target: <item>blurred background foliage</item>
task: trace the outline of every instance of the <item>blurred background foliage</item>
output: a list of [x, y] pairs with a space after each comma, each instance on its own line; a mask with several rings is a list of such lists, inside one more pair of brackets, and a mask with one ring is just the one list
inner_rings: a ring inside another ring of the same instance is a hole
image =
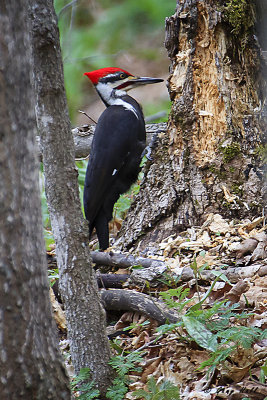
[[[97, 120], [100, 114], [105, 108], [88, 79], [82, 75], [85, 72], [109, 66], [118, 66], [134, 74], [167, 78], [169, 62], [164, 46], [165, 28], [165, 18], [173, 14], [176, 6], [176, 0], [53, 0], [58, 19], [64, 68], [65, 84], [71, 121], [73, 126], [91, 123], [84, 115], [80, 114], [78, 110], [86, 111], [93, 119]], [[170, 108], [170, 103], [165, 83], [136, 89], [132, 95], [143, 105], [145, 116], [150, 116], [162, 112], [166, 114], [149, 122], [166, 121]], [[115, 222], [124, 218], [133, 197], [139, 191], [141, 174], [140, 178], [127, 194], [122, 195], [114, 207]], [[44, 190], [44, 179], [41, 167], [40, 178], [43, 220], [47, 250], [53, 248], [54, 244]], [[81, 160], [76, 162], [79, 172], [79, 185], [81, 204], [87, 160]]]
[[[164, 46], [165, 28], [165, 18], [173, 14], [176, 6], [176, 0], [73, 0], [54, 0], [55, 7], [58, 17], [64, 66], [65, 82], [70, 114], [73, 125], [79, 123], [79, 117], [78, 110], [96, 101], [96, 96], [83, 72], [109, 66], [118, 66], [140, 75], [146, 75], [167, 76], [169, 63]], [[142, 102], [146, 114], [146, 106], [149, 114], [164, 110], [169, 111], [169, 103], [166, 89], [166, 96], [155, 103], [155, 107], [147, 102]]]

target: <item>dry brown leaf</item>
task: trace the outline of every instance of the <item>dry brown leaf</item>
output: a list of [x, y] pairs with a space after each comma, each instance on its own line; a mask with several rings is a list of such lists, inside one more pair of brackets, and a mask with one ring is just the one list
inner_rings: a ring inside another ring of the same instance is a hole
[[132, 341], [132, 347], [135, 349], [137, 349], [146, 343], [148, 343], [150, 340], [149, 336], [146, 331], [142, 331], [139, 335], [139, 336], [134, 337]]
[[[261, 302], [266, 302], [267, 294], [267, 281], [265, 277], [258, 277], [254, 280], [253, 284], [245, 294], [247, 303], [256, 307], [258, 307]], [[243, 299], [242, 302], [244, 301]]]
[[263, 384], [259, 382], [252, 382], [248, 379], [245, 380], [235, 385], [232, 385], [243, 394], [243, 399], [247, 393], [247, 397], [251, 397], [254, 400], [263, 400], [267, 394], [267, 389], [266, 384]]
[[215, 286], [214, 287], [207, 300], [208, 303], [212, 303], [216, 300], [225, 298], [229, 298], [228, 297], [227, 295], [232, 288], [233, 286], [226, 282], [216, 282]]
[[[257, 230], [253, 230], [251, 233], [254, 235], [252, 237], [252, 235], [250, 236], [260, 242], [266, 242], [267, 240], [267, 235], [264, 231], [260, 230], [256, 231]], [[265, 228], [266, 230], [266, 227]]]
[[120, 269], [116, 270], [117, 271], [113, 273], [117, 274], [129, 274], [129, 269], [125, 268], [118, 268]]
[[141, 379], [140, 379], [142, 383], [146, 383], [147, 381], [148, 376], [154, 373], [159, 364], [161, 360], [161, 357], [158, 357], [158, 358], [148, 365], [149, 366], [145, 368], [141, 376]]
[[210, 266], [216, 264], [217, 260], [217, 256], [215, 255], [210, 255], [209, 252], [205, 252], [205, 256], [199, 255], [196, 257], [196, 261], [198, 266], [201, 266], [206, 263]]
[[117, 322], [114, 327], [115, 330], [121, 330], [128, 326], [130, 322], [131, 323], [132, 323], [134, 314], [133, 312], [125, 312], [120, 318]]
[[254, 364], [258, 359], [254, 356], [254, 352], [253, 348], [245, 349], [240, 347], [235, 354], [231, 354], [231, 358], [232, 362], [226, 361], [218, 366], [218, 369], [221, 373], [224, 378], [233, 380], [235, 382], [239, 382], [248, 374], [249, 370]]
[[231, 230], [229, 225], [227, 221], [219, 214], [214, 214], [209, 225], [209, 228], [210, 232], [214, 233], [218, 233], [225, 234]]
[[265, 217], [259, 217], [255, 219], [252, 222], [248, 222], [242, 225], [241, 227], [242, 229], [247, 231], [248, 232], [252, 231], [252, 229], [253, 229], [264, 221]]
[[259, 314], [255, 312], [251, 318], [251, 320], [250, 325], [256, 327], [264, 329], [267, 329], [267, 305], [266, 303], [265, 308], [266, 311], [262, 312], [259, 313]]
[[[140, 389], [145, 389], [145, 385], [140, 381], [140, 376], [137, 376], [138, 380], [135, 382], [131, 382], [129, 386], [129, 388], [132, 392], [133, 391]], [[125, 398], [128, 399], [136, 399], [136, 397], [132, 397], [128, 396], [131, 394], [128, 393]], [[131, 374], [131, 379], [132, 381], [133, 377]]]
[[238, 199], [238, 196], [234, 194], [231, 194], [228, 188], [224, 185], [222, 185], [222, 187], [226, 201], [229, 203], [230, 203], [234, 202], [235, 204], [235, 200]]
[[147, 316], [144, 315], [137, 312], [135, 312], [133, 316], [133, 324], [141, 324], [147, 320], [148, 319]]
[[169, 360], [165, 362], [161, 362], [157, 368], [153, 376], [158, 377], [163, 376], [163, 377], [179, 387], [185, 383], [186, 381], [191, 379], [194, 375], [194, 369], [192, 364], [188, 361], [188, 368], [182, 371], [178, 371], [174, 372], [173, 370], [174, 364], [173, 366], [173, 362], [170, 358]]
[[233, 366], [231, 367], [229, 372], [228, 377], [234, 381], [235, 382], [240, 382], [248, 373], [250, 369], [253, 364], [251, 363], [249, 363], [249, 364], [243, 367], [239, 367]]
[[190, 354], [190, 359], [195, 365], [197, 367], [203, 362], [208, 360], [210, 356], [209, 353], [205, 350], [195, 350], [191, 349]]
[[163, 255], [166, 257], [171, 257], [174, 252], [176, 252], [179, 247], [179, 245], [187, 240], [187, 238], [186, 237], [178, 236], [174, 237], [174, 235], [171, 235], [158, 245], [161, 250], [163, 250]]
[[258, 242], [256, 239], [252, 238], [248, 238], [243, 241], [236, 246], [235, 251], [237, 252], [236, 255], [237, 258], [241, 258], [248, 254], [250, 254], [254, 251], [258, 244]]
[[260, 241], [257, 246], [253, 252], [252, 257], [251, 255], [251, 260], [253, 261], [260, 260], [264, 260], [267, 256], [267, 241]]
[[192, 386], [194, 386], [194, 382], [193, 385], [187, 386], [185, 389], [186, 390], [181, 391], [181, 397], [182, 399], [191, 400], [212, 400], [217, 399], [217, 398], [218, 397], [214, 397], [213, 392], [216, 396], [216, 391], [215, 394], [214, 391], [215, 390], [201, 390], [192, 388]]
[[56, 298], [54, 293], [51, 287], [50, 288], [49, 292], [50, 296], [50, 300], [52, 305], [53, 313], [53, 315], [55, 319], [57, 325], [59, 329], [64, 331], [67, 329], [67, 325], [66, 321], [65, 314]]
[[201, 235], [197, 237], [197, 241], [195, 242], [199, 243], [199, 245], [206, 247], [211, 247], [212, 243], [211, 245], [211, 238], [208, 232], [209, 231], [204, 230], [202, 234]]
[[225, 294], [224, 298], [227, 298], [231, 303], [235, 303], [239, 302], [240, 298], [240, 296], [248, 290], [249, 286], [249, 285], [246, 281], [242, 280], [241, 280], [236, 284], [233, 286], [229, 292]]
[[264, 234], [264, 232], [266, 228], [266, 226], [260, 229], [255, 229], [257, 225], [258, 225], [264, 221], [264, 217], [259, 217], [252, 221], [253, 222], [250, 221], [243, 224], [238, 228], [238, 232], [241, 237], [245, 239], [252, 237], [257, 239], [258, 240], [256, 236], [260, 234]]

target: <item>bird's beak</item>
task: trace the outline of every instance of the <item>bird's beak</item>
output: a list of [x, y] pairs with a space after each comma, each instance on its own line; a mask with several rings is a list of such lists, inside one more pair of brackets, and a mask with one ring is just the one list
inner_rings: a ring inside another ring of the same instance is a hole
[[134, 76], [130, 78], [129, 83], [133, 84], [134, 86], [134, 87], [142, 85], [157, 83], [165, 81], [164, 80], [160, 78], [142, 77], [136, 77]]
[[116, 89], [122, 89], [126, 91], [130, 90], [142, 85], [151, 84], [160, 82], [164, 81], [163, 79], [159, 78], [143, 77], [129, 76], [116, 87]]

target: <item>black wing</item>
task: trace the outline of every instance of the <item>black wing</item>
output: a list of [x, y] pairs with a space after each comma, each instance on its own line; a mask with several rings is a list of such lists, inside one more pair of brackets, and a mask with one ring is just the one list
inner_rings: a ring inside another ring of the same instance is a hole
[[[95, 226], [97, 230], [104, 230], [103, 236], [108, 236], [108, 227], [103, 225], [108, 223], [111, 219], [114, 205], [121, 194], [127, 191], [133, 182], [137, 179], [142, 152], [145, 146], [145, 131], [144, 122], [141, 114], [138, 116], [132, 111], [126, 109], [122, 106], [109, 106], [103, 113], [100, 118], [96, 127], [89, 161], [87, 167], [84, 190], [84, 204], [85, 214], [90, 225], [90, 234]], [[101, 225], [100, 229], [97, 224]]]

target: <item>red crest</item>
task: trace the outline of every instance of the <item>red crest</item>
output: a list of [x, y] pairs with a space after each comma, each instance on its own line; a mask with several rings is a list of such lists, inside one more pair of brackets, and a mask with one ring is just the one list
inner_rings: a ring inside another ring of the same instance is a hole
[[133, 76], [130, 73], [120, 68], [112, 67], [108, 68], [104, 68], [89, 72], [85, 72], [84, 75], [86, 75], [92, 82], [95, 85], [100, 81], [98, 80], [110, 74], [112, 74], [116, 72], [121, 72], [125, 73], [129, 76]]

